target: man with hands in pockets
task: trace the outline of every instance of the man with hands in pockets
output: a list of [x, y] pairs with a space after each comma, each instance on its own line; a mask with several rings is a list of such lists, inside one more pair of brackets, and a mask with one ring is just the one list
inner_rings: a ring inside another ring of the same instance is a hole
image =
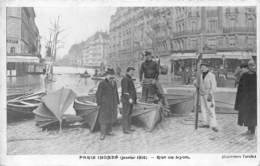
[[121, 99], [123, 108], [122, 113], [122, 123], [123, 133], [127, 134], [131, 134], [129, 133], [135, 130], [131, 129], [131, 114], [133, 109], [133, 105], [136, 104], [137, 97], [136, 92], [135, 86], [132, 77], [133, 77], [135, 68], [131, 67], [128, 67], [126, 71], [126, 75], [124, 77], [121, 81], [122, 94]]

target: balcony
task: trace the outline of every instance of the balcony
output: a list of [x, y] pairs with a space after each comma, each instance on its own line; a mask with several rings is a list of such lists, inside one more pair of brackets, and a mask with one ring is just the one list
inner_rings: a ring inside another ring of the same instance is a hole
[[176, 38], [183, 36], [192, 35], [200, 34], [201, 32], [201, 30], [196, 30], [190, 31], [192, 30], [188, 30], [180, 32], [175, 32], [173, 33], [173, 37]]
[[243, 33], [247, 32], [256, 33], [256, 28], [254, 27], [224, 27], [223, 29], [223, 33]]

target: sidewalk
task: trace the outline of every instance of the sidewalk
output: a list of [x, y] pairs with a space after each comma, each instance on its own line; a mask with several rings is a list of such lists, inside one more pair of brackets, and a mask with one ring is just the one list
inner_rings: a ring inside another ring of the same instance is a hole
[[92, 154], [113, 154], [117, 153], [121, 154], [132, 153], [256, 153], [257, 147], [257, 140], [248, 141], [246, 137], [239, 135], [247, 130], [246, 128], [237, 125], [237, 115], [233, 114], [217, 114], [217, 119], [219, 124], [220, 130], [218, 133], [214, 132], [210, 129], [200, 128], [197, 130], [194, 129], [194, 113], [186, 117], [170, 117], [165, 119], [151, 132], [147, 132], [141, 127], [134, 126], [136, 131], [132, 134], [126, 135], [122, 133], [122, 129], [120, 125], [115, 126], [113, 130], [116, 135], [112, 137], [108, 136], [103, 142], [99, 140], [100, 132], [91, 133], [85, 128], [78, 128], [64, 129], [63, 133], [51, 132], [42, 132], [34, 124], [34, 120], [8, 125], [7, 144], [8, 154], [77, 154], [81, 153]]

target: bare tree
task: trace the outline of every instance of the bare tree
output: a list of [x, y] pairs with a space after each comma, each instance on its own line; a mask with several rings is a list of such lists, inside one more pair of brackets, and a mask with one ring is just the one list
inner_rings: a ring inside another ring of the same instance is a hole
[[60, 36], [64, 30], [60, 25], [60, 16], [58, 16], [56, 20], [53, 21], [55, 22], [51, 22], [51, 27], [49, 29], [49, 39], [45, 42], [47, 53], [46, 51], [47, 57], [50, 57], [51, 61], [50, 70], [49, 70], [52, 77], [53, 73], [53, 64], [56, 60], [57, 50], [61, 48], [63, 48], [64, 44], [63, 39], [60, 39]]

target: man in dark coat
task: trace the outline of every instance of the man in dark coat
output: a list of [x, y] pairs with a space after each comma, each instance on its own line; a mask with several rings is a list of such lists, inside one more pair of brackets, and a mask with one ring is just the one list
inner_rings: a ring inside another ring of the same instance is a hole
[[115, 122], [117, 115], [117, 107], [119, 103], [119, 99], [116, 82], [114, 80], [114, 75], [115, 73], [113, 69], [107, 69], [106, 73], [106, 77], [98, 86], [98, 88], [96, 94], [96, 98], [97, 104], [99, 108], [99, 112], [98, 121], [100, 125], [101, 134], [100, 139], [103, 140], [105, 139], [105, 135], [113, 135], [112, 132], [112, 126], [113, 122]]
[[248, 131], [244, 134], [242, 135], [248, 135], [248, 139], [253, 139], [255, 134], [255, 129], [257, 125], [257, 93], [256, 95], [257, 88], [257, 84], [256, 67], [254, 62], [253, 61], [249, 61], [248, 65], [249, 71], [243, 74], [240, 79], [239, 82], [238, 88], [235, 105], [235, 109], [239, 111], [238, 116], [238, 125], [242, 126], [246, 126], [248, 127]]
[[131, 115], [133, 108], [133, 104], [137, 104], [136, 103], [137, 98], [136, 91], [132, 78], [134, 74], [134, 70], [136, 70], [132, 67], [128, 67], [126, 71], [126, 75], [124, 77], [121, 81], [122, 94], [121, 99], [123, 105], [122, 118], [122, 123], [123, 131], [125, 134], [129, 134], [132, 130], [133, 131], [135, 130], [131, 129]]
[[248, 64], [247, 63], [243, 63], [238, 67], [240, 68], [237, 68], [234, 74], [235, 78], [235, 86], [236, 88], [239, 83], [239, 81], [241, 77], [244, 73], [248, 72]]

